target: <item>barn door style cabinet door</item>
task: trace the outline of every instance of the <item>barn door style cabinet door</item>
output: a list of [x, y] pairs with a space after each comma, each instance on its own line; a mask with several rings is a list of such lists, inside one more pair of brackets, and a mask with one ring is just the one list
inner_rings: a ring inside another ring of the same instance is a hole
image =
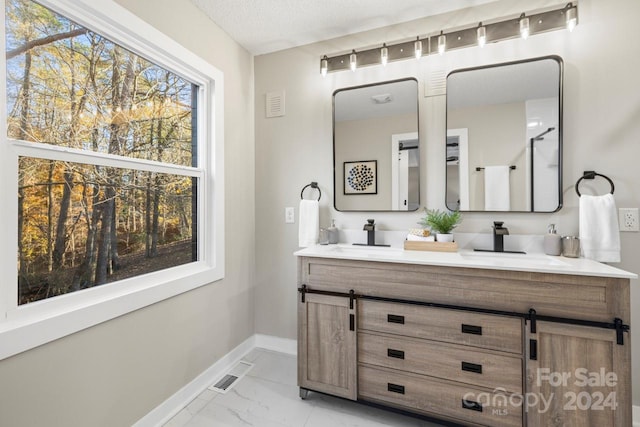
[[617, 427], [630, 426], [632, 422], [630, 395], [630, 347], [629, 334], [623, 333], [621, 342], [616, 330], [538, 321], [533, 332], [528, 326], [526, 344], [527, 348], [526, 383], [528, 404], [527, 405], [527, 426], [597, 427], [604, 426]]
[[339, 296], [304, 293], [300, 293], [298, 297], [298, 381], [300, 388], [300, 397], [305, 398], [309, 389], [322, 392], [341, 397], [356, 400], [357, 396], [356, 386], [357, 382], [356, 369], [357, 360], [356, 349], [356, 300], [347, 296]]

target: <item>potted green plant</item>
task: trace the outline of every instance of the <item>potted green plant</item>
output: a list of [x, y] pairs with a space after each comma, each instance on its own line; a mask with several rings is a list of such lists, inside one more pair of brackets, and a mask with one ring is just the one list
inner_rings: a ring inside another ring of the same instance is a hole
[[440, 242], [453, 242], [453, 237], [452, 230], [462, 221], [462, 214], [458, 211], [453, 211], [449, 212], [445, 211], [441, 211], [437, 209], [433, 210], [429, 210], [425, 207], [426, 216], [418, 222], [421, 226], [430, 228], [436, 235], [436, 240]]

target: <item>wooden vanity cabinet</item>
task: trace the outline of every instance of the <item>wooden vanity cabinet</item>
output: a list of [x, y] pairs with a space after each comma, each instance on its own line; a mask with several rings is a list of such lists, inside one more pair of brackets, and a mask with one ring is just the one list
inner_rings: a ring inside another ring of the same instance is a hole
[[[501, 427], [596, 426], [626, 427], [631, 425], [630, 334], [624, 330], [607, 329], [616, 318], [624, 325], [630, 325], [629, 279], [496, 270], [308, 257], [298, 257], [298, 268], [298, 296], [298, 374], [302, 397], [309, 389], [355, 400], [367, 401], [464, 425]], [[558, 375], [569, 375], [566, 383], [557, 384]]]

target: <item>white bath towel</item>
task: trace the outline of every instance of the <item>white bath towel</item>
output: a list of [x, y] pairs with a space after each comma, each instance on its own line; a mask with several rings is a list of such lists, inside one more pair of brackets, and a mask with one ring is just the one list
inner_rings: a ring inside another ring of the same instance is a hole
[[316, 200], [301, 200], [299, 208], [299, 247], [306, 247], [314, 245], [318, 243], [319, 233], [319, 202]]
[[484, 168], [485, 211], [510, 211], [510, 170], [509, 166], [488, 166]]
[[602, 262], [620, 262], [620, 238], [617, 211], [613, 194], [607, 194], [601, 196], [581, 195], [579, 199], [579, 232], [581, 252], [583, 257]]

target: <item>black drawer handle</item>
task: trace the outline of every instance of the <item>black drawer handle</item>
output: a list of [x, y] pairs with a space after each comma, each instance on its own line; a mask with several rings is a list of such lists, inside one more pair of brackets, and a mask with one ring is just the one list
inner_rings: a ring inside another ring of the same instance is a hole
[[462, 408], [475, 411], [482, 412], [483, 408], [481, 404], [477, 402], [475, 402], [468, 400], [462, 399]]
[[461, 368], [463, 371], [472, 372], [480, 374], [482, 374], [482, 366], [483, 365], [466, 362], [462, 361], [464, 362], [461, 362]]
[[405, 319], [404, 316], [388, 314], [387, 319], [388, 323], [404, 324], [405, 323]]
[[388, 349], [387, 353], [388, 357], [400, 359], [404, 359], [405, 358], [405, 354], [404, 351], [392, 349]]
[[462, 324], [461, 327], [461, 332], [463, 333], [477, 335], [482, 335], [482, 327], [473, 325]]
[[388, 391], [400, 394], [405, 394], [405, 388], [404, 386], [391, 383], [388, 383]]

